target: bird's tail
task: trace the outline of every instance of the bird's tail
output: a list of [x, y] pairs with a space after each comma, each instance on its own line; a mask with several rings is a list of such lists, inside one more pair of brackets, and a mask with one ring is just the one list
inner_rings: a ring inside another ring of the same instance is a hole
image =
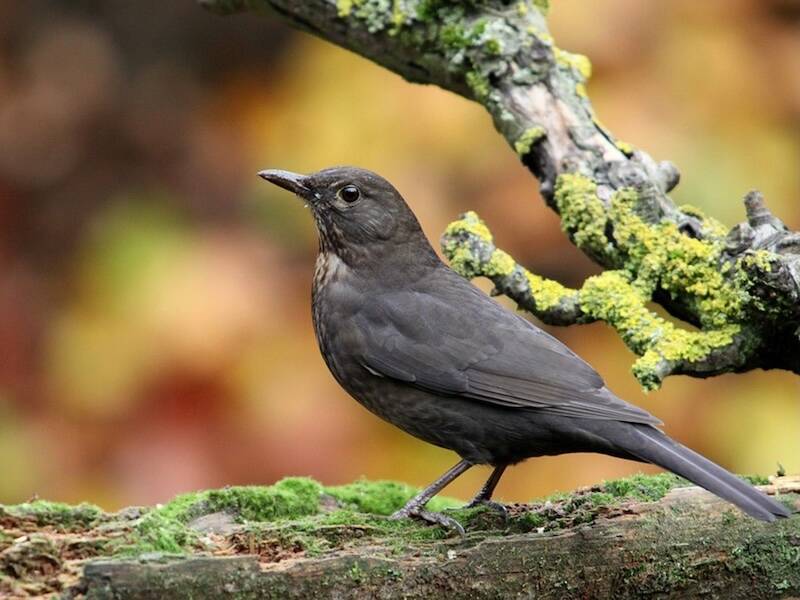
[[690, 449], [673, 440], [659, 430], [646, 425], [634, 425], [637, 435], [627, 437], [626, 451], [643, 461], [655, 464], [671, 471], [727, 501], [735, 505], [752, 517], [765, 521], [773, 521], [777, 517], [788, 517], [791, 513], [786, 507], [723, 468]]

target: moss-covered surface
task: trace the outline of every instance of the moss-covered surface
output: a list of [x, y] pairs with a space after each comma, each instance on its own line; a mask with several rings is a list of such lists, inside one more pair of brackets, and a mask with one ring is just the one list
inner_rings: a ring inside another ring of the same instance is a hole
[[[458, 500], [435, 498], [429, 508], [445, 511], [465, 525], [467, 536], [408, 520], [394, 521], [386, 518], [418, 490], [400, 483], [359, 481], [345, 486], [326, 486], [307, 478], [287, 478], [271, 486], [234, 487], [184, 494], [159, 507], [129, 509], [111, 514], [87, 505], [74, 507], [46, 502], [0, 507], [0, 597], [87, 592], [90, 597], [111, 597], [130, 586], [141, 586], [150, 593], [176, 593], [178, 598], [217, 589], [229, 594], [232, 583], [249, 597], [297, 597], [317, 591], [395, 589], [416, 597], [428, 597], [447, 577], [457, 577], [445, 589], [465, 591], [463, 576], [478, 569], [491, 578], [476, 597], [491, 597], [492, 585], [507, 585], [490, 574], [514, 572], [520, 586], [539, 581], [546, 598], [559, 591], [572, 598], [592, 583], [579, 574], [599, 560], [611, 561], [626, 589], [646, 589], [656, 593], [687, 585], [702, 573], [705, 565], [724, 561], [724, 569], [774, 591], [800, 590], [800, 519], [796, 517], [781, 524], [761, 525], [722, 503], [709, 504], [665, 499], [665, 494], [687, 483], [672, 474], [635, 476], [552, 496], [536, 503], [509, 505], [507, 516], [486, 508], [460, 509]], [[788, 505], [797, 507], [798, 493], [781, 496]], [[558, 579], [570, 583], [566, 589], [559, 588]], [[605, 546], [586, 551], [604, 539]]]
[[462, 509], [460, 501], [438, 497], [430, 502], [429, 509], [446, 512], [464, 525], [468, 536], [462, 539], [449, 530], [408, 520], [395, 521], [387, 518], [418, 491], [401, 483], [359, 481], [343, 486], [325, 486], [309, 478], [286, 478], [271, 486], [240, 486], [182, 494], [166, 504], [150, 508], [134, 508], [111, 514], [90, 505], [71, 506], [41, 501], [13, 506], [0, 506], [0, 594], [37, 594], [61, 590], [76, 582], [85, 563], [94, 559], [183, 555], [225, 556], [245, 554], [256, 555], [264, 565], [292, 559], [329, 556], [369, 545], [380, 556], [393, 557], [413, 552], [415, 556], [433, 556], [442, 552], [441, 542], [458, 538], [463, 548], [497, 536], [564, 531], [629, 511], [631, 503], [659, 501], [669, 490], [687, 483], [672, 474], [634, 476], [567, 493], [559, 493], [534, 503], [511, 505], [506, 516], [485, 508]]

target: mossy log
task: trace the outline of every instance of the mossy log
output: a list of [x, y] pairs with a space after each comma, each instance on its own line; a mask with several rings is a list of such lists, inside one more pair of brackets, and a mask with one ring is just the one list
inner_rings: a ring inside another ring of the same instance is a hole
[[[800, 514], [770, 524], [753, 520], [727, 504], [671, 474], [620, 479], [530, 504], [510, 506], [506, 515], [487, 509], [446, 509], [459, 502], [435, 497], [433, 509], [446, 510], [465, 525], [466, 536], [414, 522], [390, 520], [386, 517], [416, 491], [408, 486], [389, 482], [361, 482], [329, 488], [307, 478], [289, 478], [268, 487], [234, 487], [182, 495], [164, 506], [126, 509], [112, 515], [90, 505], [71, 506], [41, 501], [0, 508], [0, 597], [17, 598], [55, 594], [67, 598], [451, 598], [675, 598], [698, 597], [743, 599], [800, 596]], [[774, 478], [762, 488], [796, 511], [800, 506], [800, 477]]]
[[[677, 167], [666, 161], [656, 162], [645, 152], [615, 138], [595, 116], [586, 88], [592, 67], [588, 58], [559, 49], [547, 28], [548, 0], [486, 0], [463, 2], [444, 0], [308, 0], [197, 0], [203, 5], [221, 13], [245, 10], [270, 11], [291, 24], [366, 57], [415, 82], [434, 84], [482, 104], [492, 116], [496, 128], [540, 182], [541, 196], [561, 217], [562, 228], [575, 245], [608, 271], [575, 290], [533, 274], [496, 246], [486, 226], [473, 214], [454, 223], [443, 236], [442, 248], [456, 269], [467, 277], [488, 276], [498, 290], [544, 321], [561, 326], [600, 320], [610, 324], [638, 357], [632, 371], [645, 389], [656, 389], [672, 373], [703, 377], [758, 368], [783, 368], [800, 374], [800, 233], [792, 232], [766, 208], [764, 200], [756, 191], [745, 196], [746, 220], [730, 229], [691, 206], [676, 206], [668, 194], [679, 182]], [[679, 327], [650, 309], [653, 301], [692, 327]]]

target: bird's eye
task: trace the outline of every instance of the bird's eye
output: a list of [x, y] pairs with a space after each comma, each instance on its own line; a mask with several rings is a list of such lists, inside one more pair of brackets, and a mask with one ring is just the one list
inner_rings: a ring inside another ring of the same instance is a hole
[[339, 190], [339, 197], [343, 200], [348, 203], [352, 203], [358, 200], [361, 194], [359, 189], [353, 185], [347, 185]]

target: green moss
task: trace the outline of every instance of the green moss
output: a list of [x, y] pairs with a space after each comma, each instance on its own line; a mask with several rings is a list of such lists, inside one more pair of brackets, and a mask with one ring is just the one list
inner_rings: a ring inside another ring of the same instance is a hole
[[[300, 477], [284, 478], [272, 486], [233, 486], [221, 489], [182, 494], [163, 506], [159, 506], [145, 514], [137, 525], [135, 540], [119, 549], [123, 554], [139, 554], [146, 552], [182, 553], [200, 543], [199, 536], [187, 526], [192, 520], [207, 514], [223, 512], [234, 516], [239, 523], [251, 529], [287, 530], [294, 535], [326, 527], [346, 525], [376, 525], [375, 517], [388, 515], [399, 509], [418, 492], [417, 488], [403, 484], [384, 481], [372, 482], [364, 480], [341, 486], [324, 487], [312, 479]], [[458, 505], [457, 501], [444, 497], [436, 497], [429, 502], [430, 510], [441, 510]], [[322, 501], [326, 496], [335, 500], [336, 508], [323, 511]], [[377, 521], [380, 527], [399, 528], [398, 522]], [[304, 547], [314, 545], [306, 538], [303, 542]]]
[[661, 499], [671, 490], [677, 487], [684, 487], [690, 484], [686, 480], [672, 473], [662, 473], [654, 475], [637, 474], [626, 478], [603, 482], [602, 489], [616, 499], [634, 499], [644, 501], [656, 501]]
[[599, 485], [569, 493], [556, 493], [542, 500], [534, 502], [532, 510], [522, 515], [516, 529], [527, 527], [540, 530], [556, 530], [592, 522], [609, 510], [632, 501], [649, 502], [660, 500], [672, 489], [689, 485], [687, 481], [671, 473], [662, 473], [654, 475], [638, 474], [622, 479], [603, 482]]
[[740, 477], [752, 485], [769, 485], [770, 483], [769, 477], [756, 474], [751, 475], [743, 475]]
[[514, 144], [515, 150], [520, 157], [527, 155], [534, 144], [545, 136], [546, 134], [545, 128], [538, 126], [525, 130], [522, 135], [518, 138]]
[[[326, 487], [325, 492], [339, 501], [345, 508], [365, 513], [380, 515], [390, 515], [399, 509], [412, 497], [419, 492], [418, 488], [401, 483], [389, 481], [373, 481], [362, 480], [349, 484], [340, 486]], [[430, 501], [429, 506], [430, 510], [438, 511], [460, 505], [458, 501], [437, 496]]]
[[208, 492], [203, 500], [207, 507], [204, 511], [213, 512], [223, 511], [233, 514], [242, 521], [273, 521], [278, 519], [295, 518], [317, 513], [323, 488], [319, 483], [309, 478], [294, 477], [284, 479], [271, 486], [266, 487], [250, 486], [234, 486]]
[[5, 510], [11, 516], [31, 520], [39, 526], [51, 526], [62, 529], [83, 528], [89, 527], [99, 521], [104, 514], [100, 508], [94, 505], [83, 503], [76, 506], [61, 503], [42, 500], [37, 500], [32, 502], [6, 507], [0, 506], [0, 511]]

